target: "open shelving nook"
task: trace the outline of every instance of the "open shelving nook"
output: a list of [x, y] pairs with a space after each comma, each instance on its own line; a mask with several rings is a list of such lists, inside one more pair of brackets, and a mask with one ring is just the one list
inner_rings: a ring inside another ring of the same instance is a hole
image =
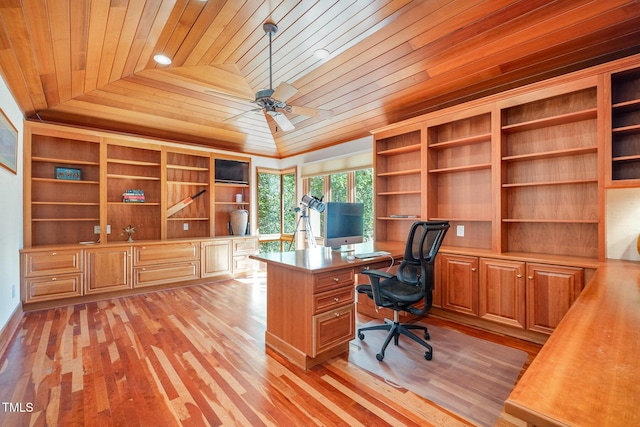
[[448, 247], [461, 247], [483, 249], [492, 249], [492, 214], [493, 210], [491, 130], [492, 114], [490, 107], [442, 117], [428, 122], [427, 134], [428, 148], [427, 203], [429, 220], [450, 220], [451, 229], [447, 234], [443, 244]]
[[611, 186], [640, 186], [640, 69], [635, 68], [617, 73], [611, 75]]

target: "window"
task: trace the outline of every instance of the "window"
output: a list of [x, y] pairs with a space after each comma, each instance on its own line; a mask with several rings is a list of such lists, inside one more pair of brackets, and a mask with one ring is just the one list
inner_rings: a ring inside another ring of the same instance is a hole
[[292, 239], [286, 238], [286, 234], [294, 234], [296, 217], [294, 209], [296, 205], [296, 175], [294, 170], [281, 171], [264, 169], [258, 169], [257, 174], [258, 222], [258, 229], [261, 252], [277, 252], [283, 250], [283, 246]]
[[[303, 180], [303, 187], [307, 194], [319, 198], [324, 197], [325, 202], [331, 201], [346, 202], [359, 202], [364, 204], [364, 241], [368, 241], [373, 239], [373, 216], [374, 212], [373, 203], [373, 168], [366, 168], [353, 171], [336, 173], [334, 174], [310, 177]], [[309, 216], [314, 234], [317, 238], [322, 236], [324, 232], [324, 216], [316, 212], [312, 211]]]

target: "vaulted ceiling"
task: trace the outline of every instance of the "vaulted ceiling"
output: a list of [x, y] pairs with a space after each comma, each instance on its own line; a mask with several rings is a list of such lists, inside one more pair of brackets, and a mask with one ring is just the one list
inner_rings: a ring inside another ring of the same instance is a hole
[[[631, 0], [510, 0], [207, 0], [0, 0], [0, 72], [26, 118], [131, 133], [234, 151], [282, 158], [365, 136], [372, 129], [448, 105], [621, 57], [640, 52], [640, 2]], [[278, 31], [272, 38], [274, 88], [284, 81], [299, 90], [286, 101], [289, 105], [332, 110], [332, 119], [285, 113], [296, 129], [284, 131], [261, 112], [251, 112], [256, 91], [269, 87], [269, 39], [262, 27], [266, 21], [277, 23]], [[152, 56], [162, 52], [174, 61], [168, 66], [157, 65]], [[317, 59], [312, 53], [322, 47], [330, 53], [326, 59]]]

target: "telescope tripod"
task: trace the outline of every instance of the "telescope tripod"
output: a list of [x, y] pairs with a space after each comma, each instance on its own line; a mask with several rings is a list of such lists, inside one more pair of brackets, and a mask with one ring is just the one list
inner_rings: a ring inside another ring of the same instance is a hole
[[301, 208], [296, 208], [296, 212], [301, 210], [302, 213], [298, 219], [294, 233], [292, 239], [289, 246], [290, 251], [292, 246], [295, 242], [298, 231], [304, 232], [308, 243], [309, 247], [316, 248], [316, 241], [312, 231], [311, 225], [308, 214], [307, 207]]

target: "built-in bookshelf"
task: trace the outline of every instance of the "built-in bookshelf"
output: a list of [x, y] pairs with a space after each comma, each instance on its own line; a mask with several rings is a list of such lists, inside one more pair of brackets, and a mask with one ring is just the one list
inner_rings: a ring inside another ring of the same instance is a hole
[[428, 153], [427, 200], [429, 220], [449, 220], [451, 227], [444, 241], [444, 246], [492, 249], [492, 215], [493, 211], [491, 129], [492, 117], [490, 111], [479, 112], [475, 111], [470, 116], [462, 118], [457, 114], [455, 119], [445, 116], [428, 125]]
[[414, 221], [421, 219], [423, 214], [422, 198], [422, 141], [424, 129], [419, 126], [380, 135], [376, 135], [374, 146], [375, 156], [375, 202], [376, 206], [375, 235], [377, 240], [405, 241], [411, 226]]

